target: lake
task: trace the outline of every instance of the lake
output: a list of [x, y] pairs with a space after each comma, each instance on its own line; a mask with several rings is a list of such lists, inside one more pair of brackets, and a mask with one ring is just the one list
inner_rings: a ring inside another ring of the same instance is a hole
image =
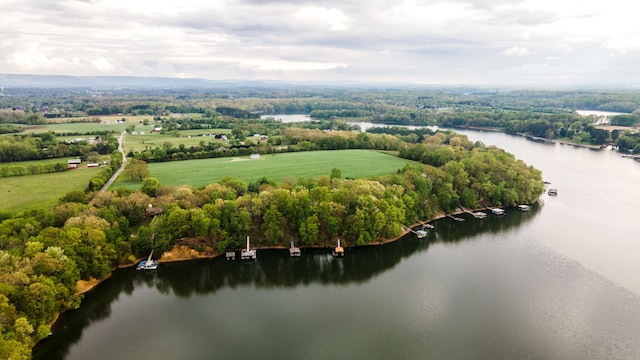
[[344, 259], [331, 258], [329, 249], [305, 249], [300, 260], [290, 260], [287, 250], [258, 251], [258, 260], [252, 264], [218, 259], [162, 264], [156, 273], [122, 269], [86, 296], [80, 309], [63, 315], [53, 328], [53, 335], [34, 348], [34, 359], [206, 359], [210, 358], [331, 359], [640, 359], [640, 264], [636, 222], [640, 200], [640, 164], [609, 150], [598, 151], [559, 144], [544, 144], [501, 133], [462, 131], [472, 140], [497, 145], [543, 171], [543, 178], [560, 191], [557, 197], [546, 196], [527, 213], [508, 208], [505, 216], [490, 215], [482, 221], [467, 217], [464, 223], [440, 219], [422, 240], [411, 234], [391, 244], [346, 250]]

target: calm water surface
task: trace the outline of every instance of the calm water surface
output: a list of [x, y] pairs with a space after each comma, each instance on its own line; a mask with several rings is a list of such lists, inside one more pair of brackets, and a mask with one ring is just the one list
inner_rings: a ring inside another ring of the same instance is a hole
[[558, 197], [543, 196], [543, 203], [525, 214], [510, 208], [505, 216], [490, 216], [481, 221], [469, 218], [462, 224], [442, 218], [423, 240], [410, 235], [393, 244], [348, 250], [344, 259], [334, 259], [324, 249], [306, 250], [300, 260], [290, 261], [287, 251], [259, 251], [257, 263], [227, 262], [221, 259], [163, 264], [157, 272], [143, 273], [125, 268], [86, 296], [80, 309], [63, 315], [53, 328], [53, 335], [34, 349], [35, 359], [137, 359], [145, 357], [157, 359], [482, 359], [640, 359], [640, 271], [638, 231], [634, 227], [640, 202], [640, 192], [633, 189], [640, 183], [640, 165], [611, 151], [595, 151], [568, 146], [542, 144], [502, 134], [464, 131], [471, 139], [500, 146], [544, 172], [544, 178], [560, 191]]

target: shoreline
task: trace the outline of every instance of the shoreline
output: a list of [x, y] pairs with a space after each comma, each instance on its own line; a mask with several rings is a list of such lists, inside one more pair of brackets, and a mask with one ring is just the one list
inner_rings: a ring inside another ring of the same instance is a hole
[[[208, 249], [204, 252], [199, 252], [186, 245], [177, 245], [170, 250], [162, 254], [158, 262], [161, 263], [166, 263], [204, 259], [214, 259], [224, 254], [212, 249]], [[487, 210], [492, 207], [484, 207], [475, 209], [460, 209], [449, 213], [441, 213], [428, 220], [423, 221], [419, 221], [403, 228], [400, 234], [392, 238], [382, 238], [376, 241], [363, 245], [343, 246], [346, 248], [351, 248], [369, 246], [379, 246], [395, 242], [399, 240], [410, 232], [412, 228], [430, 223], [447, 217], [453, 215], [459, 215], [469, 211], [473, 212]], [[83, 295], [90, 292], [103, 282], [109, 279], [116, 270], [135, 266], [142, 258], [141, 258], [130, 264], [121, 264], [112, 269], [111, 273], [102, 279], [78, 280], [76, 284], [76, 294]], [[287, 249], [290, 247], [283, 245], [274, 245], [257, 247], [257, 250]], [[300, 246], [301, 249], [305, 248], [326, 249], [332, 247], [325, 245], [315, 245], [313, 246]], [[64, 313], [58, 313], [50, 324], [52, 328], [59, 318]], [[502, 206], [497, 206], [494, 208], [505, 208]]]
[[499, 128], [485, 128], [473, 126], [459, 126], [455, 127], [447, 127], [454, 130], [456, 129], [493, 132], [498, 132], [510, 135], [521, 136], [533, 141], [546, 143], [553, 144], [557, 143], [563, 145], [567, 145], [595, 150], [602, 150], [606, 148], [599, 145], [586, 144], [574, 142], [568, 140], [558, 139], [549, 139], [538, 137], [531, 135], [523, 133], [509, 133]]

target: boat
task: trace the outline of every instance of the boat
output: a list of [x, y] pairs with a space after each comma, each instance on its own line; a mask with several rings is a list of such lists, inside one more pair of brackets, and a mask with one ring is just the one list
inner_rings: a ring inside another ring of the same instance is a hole
[[234, 251], [226, 251], [225, 256], [227, 260], [235, 260], [236, 258], [236, 252]]
[[427, 223], [423, 225], [423, 228], [432, 229], [436, 228], [435, 227], [434, 225]]
[[528, 211], [530, 210], [530, 206], [528, 205], [521, 204], [523, 205], [518, 205], [518, 209], [524, 212]]
[[158, 263], [157, 261], [152, 259], [153, 250], [152, 250], [148, 258], [145, 260], [140, 261], [136, 268], [136, 270], [156, 270], [158, 267]]
[[333, 256], [336, 257], [344, 257], [344, 250], [340, 243], [340, 241], [338, 238], [338, 244], [334, 249], [332, 253]]
[[418, 238], [422, 238], [426, 237], [428, 233], [426, 232], [428, 231], [422, 230], [419, 230], [415, 231], [415, 233]]
[[486, 218], [487, 214], [483, 212], [473, 212], [472, 215], [477, 219], [482, 219]]
[[556, 189], [549, 189], [548, 191], [548, 195], [551, 196], [557, 196], [558, 192], [558, 190]]
[[300, 248], [294, 246], [294, 242], [292, 240], [290, 243], [290, 247], [289, 252], [290, 250], [290, 256], [295, 258], [301, 256], [301, 252]]
[[491, 210], [493, 214], [498, 215], [503, 215], [505, 214], [505, 210], [504, 209], [496, 208], [492, 208]]
[[242, 249], [241, 252], [241, 260], [255, 260], [257, 257], [256, 250], [254, 249], [250, 249], [250, 243], [249, 236], [247, 236], [247, 244], [246, 249]]

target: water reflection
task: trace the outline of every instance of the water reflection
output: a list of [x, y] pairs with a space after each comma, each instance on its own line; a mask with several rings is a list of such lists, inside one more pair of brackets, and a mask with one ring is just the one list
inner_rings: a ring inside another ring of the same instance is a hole
[[63, 314], [52, 330], [53, 335], [34, 347], [34, 359], [64, 359], [70, 348], [82, 338], [83, 331], [91, 325], [112, 315], [111, 305], [123, 296], [131, 296], [135, 290], [143, 288], [155, 289], [162, 294], [172, 294], [179, 298], [187, 299], [195, 295], [210, 295], [224, 288], [234, 289], [249, 286], [262, 289], [287, 288], [316, 284], [346, 286], [355, 283], [362, 284], [393, 268], [405, 259], [417, 253], [426, 251], [432, 245], [439, 242], [456, 243], [482, 233], [501, 233], [522, 225], [537, 216], [541, 207], [535, 204], [528, 213], [511, 209], [503, 216], [488, 215], [485, 220], [477, 220], [470, 216], [462, 215], [467, 220], [462, 223], [445, 218], [435, 222], [436, 228], [429, 231], [426, 238], [418, 239], [414, 234], [409, 234], [399, 241], [384, 245], [348, 249], [345, 257], [338, 260], [330, 255], [330, 249], [304, 249], [301, 259], [293, 260], [288, 256], [288, 250], [259, 250], [257, 261], [248, 263], [237, 261], [227, 261], [222, 258], [163, 264], [156, 272], [140, 272], [133, 269], [117, 270], [112, 277], [87, 294], [80, 309]]

